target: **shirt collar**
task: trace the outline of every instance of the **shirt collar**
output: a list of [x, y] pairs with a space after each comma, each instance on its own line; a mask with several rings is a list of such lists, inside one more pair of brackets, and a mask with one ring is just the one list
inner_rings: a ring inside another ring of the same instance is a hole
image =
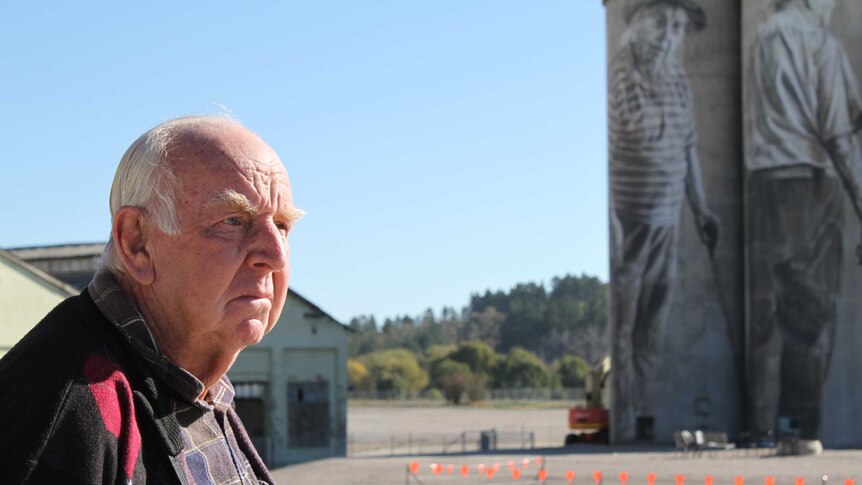
[[188, 402], [205, 407], [216, 406], [214, 407], [230, 406], [235, 393], [234, 388], [226, 376], [222, 376], [209, 390], [205, 401], [198, 399], [204, 391], [205, 385], [193, 375], [176, 364], [160, 351], [158, 344], [140, 312], [125, 294], [112, 273], [106, 270], [101, 270], [96, 273], [88, 287], [89, 294], [101, 312], [115, 327], [150, 367], [154, 369], [164, 382]]

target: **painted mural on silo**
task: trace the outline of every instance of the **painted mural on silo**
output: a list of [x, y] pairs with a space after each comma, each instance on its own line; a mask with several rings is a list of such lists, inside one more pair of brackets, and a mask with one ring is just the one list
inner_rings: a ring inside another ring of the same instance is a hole
[[[613, 442], [671, 441], [673, 431], [688, 428], [726, 429], [736, 426], [738, 375], [733, 364], [742, 340], [738, 271], [725, 261], [738, 261], [738, 171], [740, 142], [732, 132], [713, 129], [738, 119], [738, 84], [731, 76], [738, 73], [733, 52], [738, 50], [738, 9], [720, 0], [620, 0], [608, 2], [608, 107], [611, 256], [611, 317], [612, 389], [611, 434]], [[712, 47], [722, 64], [719, 68], [704, 62], [706, 49]], [[719, 106], [699, 100], [698, 89], [709, 96], [725, 96]], [[714, 13], [718, 18], [718, 29], [710, 33]], [[707, 185], [705, 173], [718, 174]], [[705, 120], [707, 156], [703, 158]]]
[[[849, 376], [862, 368], [854, 350], [860, 313], [858, 306], [860, 247], [859, 221], [862, 217], [858, 135], [862, 122], [862, 101], [858, 80], [861, 56], [857, 46], [852, 60], [847, 46], [859, 43], [859, 23], [862, 19], [862, 4], [856, 0], [745, 0], [743, 14], [745, 70], [745, 156], [747, 276], [747, 342], [748, 424], [753, 440], [778, 441], [780, 453], [815, 453], [821, 450], [821, 437], [829, 446], [859, 444], [858, 416], [850, 415], [857, 382], [848, 382]], [[824, 433], [824, 421], [831, 421], [828, 432]], [[841, 25], [833, 26], [833, 19], [841, 18]]]

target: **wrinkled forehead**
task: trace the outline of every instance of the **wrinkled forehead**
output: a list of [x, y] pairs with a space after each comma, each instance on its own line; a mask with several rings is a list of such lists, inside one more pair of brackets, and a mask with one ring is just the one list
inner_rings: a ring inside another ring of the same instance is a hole
[[172, 139], [167, 155], [170, 165], [179, 185], [196, 192], [208, 189], [237, 188], [241, 186], [248, 186], [261, 193], [275, 191], [290, 200], [290, 184], [285, 167], [274, 150], [255, 134], [241, 127], [219, 126], [213, 129], [205, 128], [180, 133]]
[[166, 154], [174, 170], [178, 172], [209, 170], [217, 170], [226, 165], [242, 170], [253, 170], [279, 178], [286, 178], [286, 171], [275, 151], [256, 135], [243, 127], [232, 124], [217, 124], [178, 131], [171, 139]]

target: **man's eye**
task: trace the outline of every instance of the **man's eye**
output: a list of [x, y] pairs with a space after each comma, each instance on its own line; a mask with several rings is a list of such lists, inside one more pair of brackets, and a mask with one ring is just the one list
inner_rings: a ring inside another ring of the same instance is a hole
[[241, 225], [241, 221], [239, 217], [230, 217], [223, 219], [224, 223], [230, 226], [237, 226]]
[[284, 234], [288, 233], [290, 228], [288, 224], [283, 222], [276, 222], [275, 224], [278, 229]]

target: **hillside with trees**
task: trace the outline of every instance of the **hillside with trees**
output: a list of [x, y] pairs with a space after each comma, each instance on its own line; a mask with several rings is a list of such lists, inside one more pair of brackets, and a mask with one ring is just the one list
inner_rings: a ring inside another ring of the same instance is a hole
[[589, 366], [607, 352], [607, 285], [594, 276], [567, 276], [551, 279], [550, 288], [538, 283], [519, 284], [509, 290], [471, 295], [467, 306], [458, 311], [453, 308], [443, 308], [439, 315], [430, 309], [417, 317], [405, 316], [386, 318], [381, 324], [372, 316], [358, 316], [348, 323], [355, 332], [349, 339], [349, 376], [352, 389], [394, 392], [401, 395], [415, 395], [424, 390], [438, 389], [449, 401], [458, 404], [465, 396], [472, 401], [481, 399], [487, 389], [545, 388], [581, 387]]

